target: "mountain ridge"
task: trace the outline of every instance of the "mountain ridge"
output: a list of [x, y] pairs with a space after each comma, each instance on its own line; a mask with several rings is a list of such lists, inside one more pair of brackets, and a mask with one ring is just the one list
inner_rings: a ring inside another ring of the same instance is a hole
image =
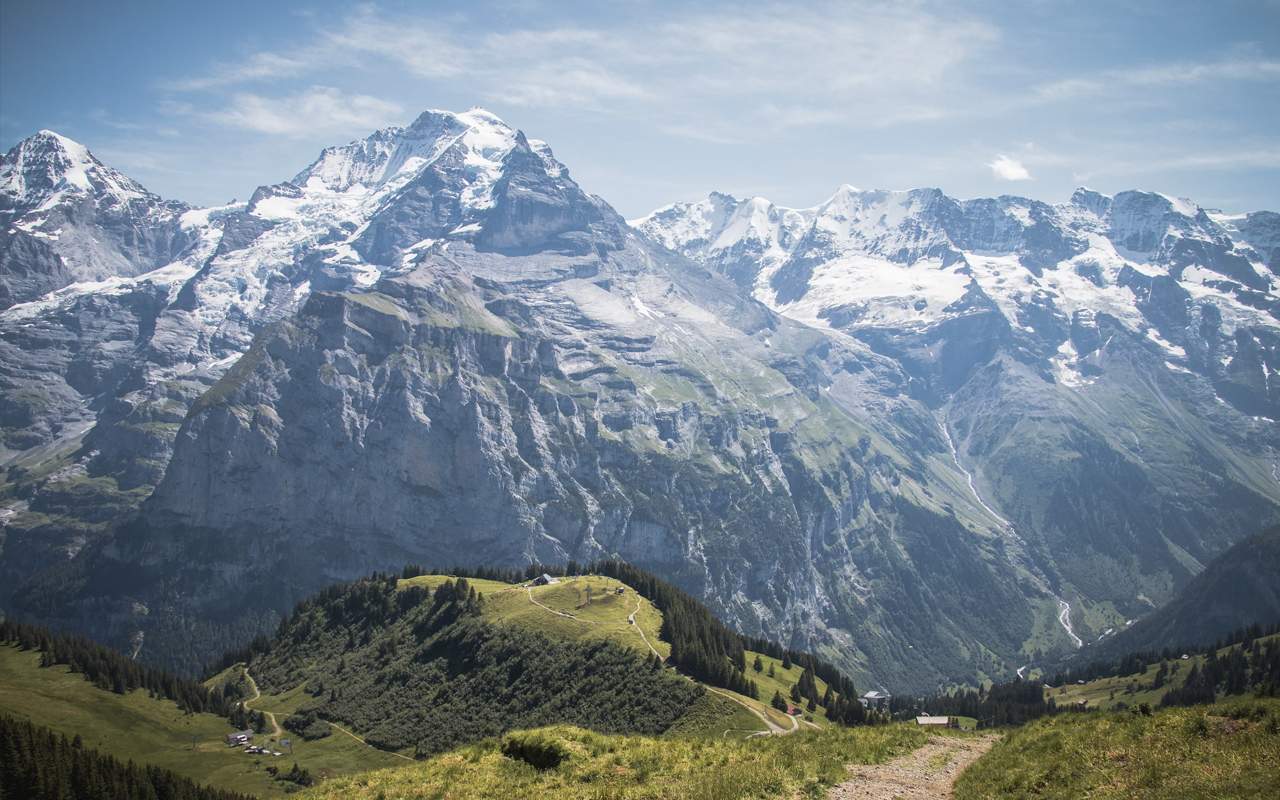
[[[236, 626], [234, 606], [289, 607], [264, 593], [271, 564], [292, 565], [285, 594], [409, 561], [450, 563], [482, 553], [496, 563], [624, 556], [674, 581], [745, 631], [823, 653], [860, 680], [923, 688], [1007, 675], [1038, 653], [1072, 649], [1060, 612], [1086, 637], [1165, 598], [1236, 537], [1278, 519], [1274, 422], [1245, 412], [1271, 410], [1272, 336], [1271, 291], [1251, 288], [1275, 260], [1270, 216], [1188, 217], [1168, 202], [1079, 193], [1078, 220], [1057, 219], [1053, 206], [1017, 198], [956, 202], [935, 190], [863, 193], [846, 186], [822, 206], [800, 211], [715, 195], [721, 217], [743, 223], [718, 249], [697, 224], [646, 233], [579, 188], [546, 146], [479, 110], [460, 115], [426, 111], [415, 123], [326, 151], [291, 182], [260, 187], [248, 203], [182, 213], [189, 246], [179, 261], [105, 287], [69, 286], [0, 313], [9, 524], [0, 564], [6, 607], [73, 625], [91, 615], [147, 653], [168, 615], [212, 614]], [[91, 524], [70, 486], [117, 498], [125, 512]], [[1095, 232], [1101, 209], [1128, 220], [1122, 241], [1150, 249], [1141, 257]], [[104, 526], [125, 518], [149, 494], [139, 519], [104, 536]], [[702, 236], [690, 259], [668, 249]]]

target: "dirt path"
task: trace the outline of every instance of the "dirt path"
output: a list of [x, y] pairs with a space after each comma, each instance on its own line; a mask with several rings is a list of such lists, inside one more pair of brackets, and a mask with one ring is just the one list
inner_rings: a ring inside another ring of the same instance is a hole
[[[269, 719], [274, 729], [274, 737], [278, 743], [284, 732], [277, 723], [273, 712], [261, 711]], [[373, 747], [358, 736], [335, 723], [329, 722], [332, 727], [356, 740], [366, 746]], [[261, 695], [255, 681], [245, 668], [244, 674], [255, 694], [250, 700], [257, 700]], [[413, 759], [391, 751], [385, 751], [381, 751], [409, 761], [415, 761]], [[248, 700], [244, 702], [245, 709], [250, 709]]]
[[[349, 736], [364, 745], [372, 748], [372, 745], [368, 745], [366, 741], [350, 731], [331, 721], [328, 721], [333, 728]], [[414, 759], [393, 751], [385, 750], [378, 751], [407, 760], [412, 762]]]
[[[274, 730], [273, 736], [278, 743], [283, 734], [283, 731], [278, 724], [274, 713], [271, 712], [261, 711], [268, 718]], [[260, 692], [254, 680], [244, 667], [244, 675], [252, 688], [254, 693], [252, 700], [256, 700], [260, 698]], [[244, 702], [245, 709], [249, 709], [248, 701]]]
[[896, 797], [905, 800], [932, 800], [952, 797], [951, 786], [960, 773], [994, 745], [1001, 737], [997, 734], [987, 734], [977, 739], [960, 739], [932, 736], [924, 747], [884, 765], [850, 767], [853, 778], [831, 789], [828, 800], [891, 800]]

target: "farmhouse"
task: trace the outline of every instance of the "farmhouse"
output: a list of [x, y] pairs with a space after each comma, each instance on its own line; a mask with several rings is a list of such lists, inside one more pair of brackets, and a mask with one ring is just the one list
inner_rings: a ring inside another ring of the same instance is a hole
[[540, 586], [557, 584], [559, 581], [548, 574], [544, 573], [533, 580], [533, 584]]
[[875, 691], [871, 691], [862, 696], [859, 701], [865, 708], [877, 710], [882, 710], [887, 707], [892, 696], [886, 693]]
[[950, 723], [949, 717], [945, 716], [934, 716], [924, 715], [916, 717], [916, 724], [922, 726], [930, 726], [949, 727]]

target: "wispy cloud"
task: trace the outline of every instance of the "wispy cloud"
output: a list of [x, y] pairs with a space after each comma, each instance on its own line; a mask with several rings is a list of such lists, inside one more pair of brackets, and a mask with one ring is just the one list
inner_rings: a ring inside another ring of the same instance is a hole
[[1280, 61], [1254, 55], [1254, 57], [1234, 57], [1214, 62], [1178, 62], [1150, 65], [1138, 68], [1105, 70], [1093, 76], [1075, 77], [1052, 82], [1036, 87], [1036, 93], [1041, 99], [1056, 101], [1075, 100], [1106, 93], [1116, 93], [1142, 87], [1174, 86], [1229, 81], [1280, 81]]
[[1011, 181], [1030, 180], [1032, 177], [1029, 171], [1017, 160], [1007, 155], [1002, 154], [987, 165], [999, 179]]
[[287, 97], [274, 98], [250, 94], [237, 94], [226, 108], [201, 114], [206, 120], [227, 127], [283, 136], [301, 138], [320, 132], [343, 132], [372, 129], [392, 123], [404, 113], [403, 107], [396, 103], [365, 95], [347, 95], [332, 87], [314, 86], [307, 91]]
[[194, 91], [255, 81], [298, 77], [319, 65], [320, 53], [314, 49], [289, 55], [266, 52], [257, 53], [238, 64], [216, 64], [203, 76], [164, 82], [167, 88], [180, 91]]
[[[808, 125], [821, 118], [859, 126], [876, 126], [897, 120], [934, 119], [946, 114], [945, 107], [963, 101], [957, 89], [957, 73], [1000, 38], [995, 27], [919, 2], [897, 4], [873, 1], [686, 13], [642, 24], [591, 27], [573, 23], [497, 32], [470, 29], [455, 19], [394, 18], [365, 6], [331, 29], [319, 29], [309, 43], [290, 52], [257, 54], [236, 65], [214, 64], [207, 74], [170, 83], [175, 91], [192, 92], [317, 73], [336, 64], [367, 68], [388, 65], [417, 78], [459, 80], [486, 102], [659, 118], [667, 131], [687, 131], [701, 139], [759, 138], [762, 132]], [[745, 104], [750, 124], [718, 118], [714, 110], [728, 102]], [[252, 106], [242, 116], [249, 120], [263, 118], [263, 110]], [[787, 106], [808, 109], [804, 114], [777, 114]], [[273, 123], [254, 130], [283, 131], [287, 127]]]

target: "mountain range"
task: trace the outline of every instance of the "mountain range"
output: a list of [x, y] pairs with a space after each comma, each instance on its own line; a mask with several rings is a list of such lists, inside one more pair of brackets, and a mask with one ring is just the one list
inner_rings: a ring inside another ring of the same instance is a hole
[[629, 222], [575, 183], [548, 147], [477, 108], [462, 114], [428, 111], [411, 124], [328, 150], [290, 181], [259, 187], [248, 201], [204, 210], [156, 197], [67, 138], [41, 131], [0, 161], [0, 459], [3, 463], [0, 600], [6, 612], [106, 637], [140, 658], [191, 672], [226, 647], [273, 626], [294, 601], [336, 581], [409, 563], [518, 565], [620, 557], [689, 590], [740, 631], [820, 654], [867, 686], [910, 692], [1001, 678], [1038, 659], [1059, 658], [1163, 604], [1233, 542], [1280, 520], [1276, 407], [1269, 380], [1280, 359], [1280, 214], [1229, 216], [1157, 194], [1079, 192], [1062, 206], [1013, 197], [959, 201], [936, 190], [839, 192], [816, 208], [793, 209], [716, 194]]

